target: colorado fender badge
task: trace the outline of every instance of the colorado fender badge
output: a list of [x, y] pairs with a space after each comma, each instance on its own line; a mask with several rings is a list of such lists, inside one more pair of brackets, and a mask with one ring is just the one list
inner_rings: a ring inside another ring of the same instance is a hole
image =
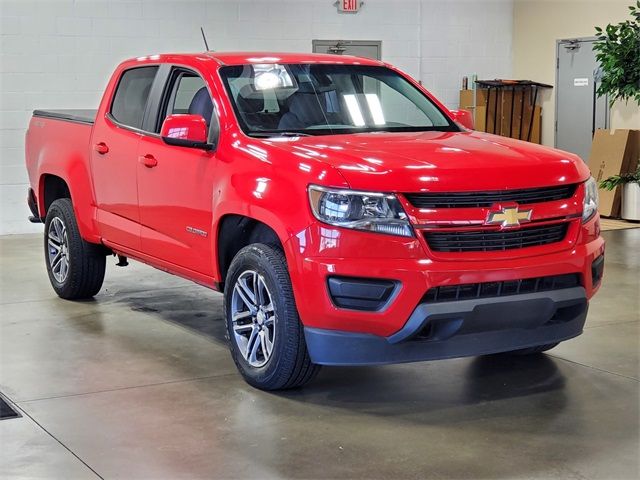
[[186, 231], [190, 233], [204, 237], [206, 237], [208, 236], [208, 232], [205, 231], [194, 227], [188, 226], [186, 226]]

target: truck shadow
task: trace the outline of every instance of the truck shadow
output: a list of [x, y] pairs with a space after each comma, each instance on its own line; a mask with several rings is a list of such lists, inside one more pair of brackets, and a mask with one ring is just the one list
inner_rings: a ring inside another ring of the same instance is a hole
[[113, 301], [127, 305], [132, 311], [147, 313], [184, 328], [192, 332], [203, 336], [215, 343], [221, 345], [226, 349], [226, 333], [223, 310], [222, 295], [198, 286], [190, 286], [157, 291], [144, 291], [127, 294], [124, 291], [113, 297]]
[[398, 403], [403, 404], [410, 410], [425, 412], [454, 406], [471, 405], [534, 396], [540, 394], [550, 394], [555, 397], [554, 406], [560, 409], [564, 408], [566, 401], [564, 392], [565, 378], [551, 357], [541, 354], [528, 357], [516, 357], [505, 355], [496, 355], [410, 364], [370, 367], [335, 367], [325, 368], [314, 382], [303, 389], [284, 393], [287, 398], [306, 402], [319, 400], [326, 405], [345, 407], [349, 405], [358, 410], [385, 415], [385, 404], [390, 407], [389, 415], [397, 414]]
[[[551, 393], [557, 397], [554, 406], [564, 406], [563, 393], [565, 379], [552, 357], [542, 354], [523, 357], [504, 355], [496, 355], [412, 364], [369, 367], [325, 367], [314, 381], [302, 389], [275, 394], [294, 401], [311, 402], [385, 415], [398, 415], [398, 403], [430, 410], [453, 405], [464, 405]], [[150, 292], [120, 293], [114, 301], [125, 304], [133, 311], [144, 312], [203, 336], [226, 349], [225, 328], [222, 301], [222, 295], [196, 287], [187, 287]]]

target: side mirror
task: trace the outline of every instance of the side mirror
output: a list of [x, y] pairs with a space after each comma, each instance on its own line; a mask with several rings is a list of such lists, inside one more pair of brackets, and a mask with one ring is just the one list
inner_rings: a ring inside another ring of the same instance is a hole
[[474, 120], [472, 114], [469, 110], [459, 109], [461, 110], [451, 110], [451, 113], [454, 120], [455, 121], [460, 124], [467, 129], [474, 130]]
[[209, 150], [213, 149], [213, 145], [207, 142], [207, 127], [205, 119], [201, 115], [183, 114], [173, 114], [166, 117], [162, 125], [161, 131], [160, 135], [164, 142], [170, 145]]

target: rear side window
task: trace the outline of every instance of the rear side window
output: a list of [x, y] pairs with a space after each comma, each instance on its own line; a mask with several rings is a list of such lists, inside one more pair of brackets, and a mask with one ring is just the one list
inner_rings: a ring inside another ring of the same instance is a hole
[[118, 84], [114, 97], [110, 113], [115, 120], [124, 125], [137, 128], [141, 128], [144, 114], [151, 87], [158, 69], [157, 65], [149, 67], [141, 67], [128, 70], [123, 73]]

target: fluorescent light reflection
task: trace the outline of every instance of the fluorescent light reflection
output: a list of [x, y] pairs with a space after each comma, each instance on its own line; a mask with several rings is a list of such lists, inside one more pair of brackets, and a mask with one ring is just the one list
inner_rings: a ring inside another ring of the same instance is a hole
[[355, 126], [364, 126], [365, 122], [361, 111], [355, 95], [351, 94], [346, 94], [348, 95], [344, 95], [345, 100], [351, 119]]
[[375, 125], [382, 125], [386, 124], [381, 105], [379, 99], [377, 95], [372, 93], [364, 94], [373, 119]]

